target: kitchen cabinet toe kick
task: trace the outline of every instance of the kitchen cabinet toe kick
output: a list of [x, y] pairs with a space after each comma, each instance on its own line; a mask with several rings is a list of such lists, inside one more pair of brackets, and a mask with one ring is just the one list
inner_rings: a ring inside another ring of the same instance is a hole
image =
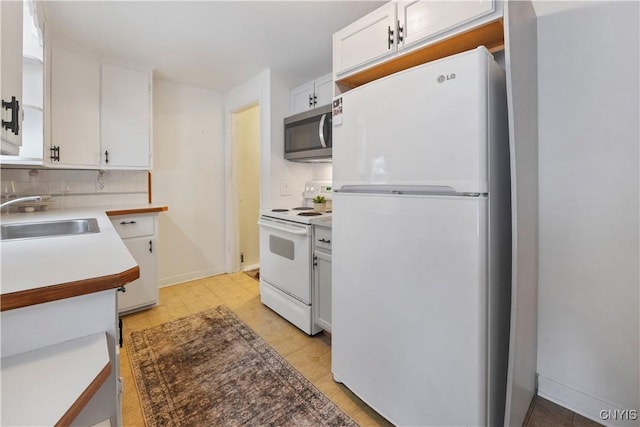
[[48, 286], [3, 294], [1, 295], [0, 304], [0, 311], [5, 311], [34, 305], [112, 289], [118, 288], [139, 278], [140, 276], [140, 268], [136, 266], [119, 273]]

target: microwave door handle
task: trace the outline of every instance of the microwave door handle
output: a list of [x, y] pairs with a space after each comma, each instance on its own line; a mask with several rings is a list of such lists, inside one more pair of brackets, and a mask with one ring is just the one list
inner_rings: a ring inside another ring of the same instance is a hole
[[324, 125], [326, 117], [327, 113], [323, 114], [319, 123], [319, 137], [321, 144], [323, 148], [326, 148], [326, 142], [324, 136]]

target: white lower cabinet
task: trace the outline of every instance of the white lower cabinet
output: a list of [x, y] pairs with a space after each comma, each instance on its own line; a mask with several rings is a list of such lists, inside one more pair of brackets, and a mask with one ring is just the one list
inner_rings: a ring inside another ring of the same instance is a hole
[[313, 313], [314, 323], [326, 331], [330, 333], [332, 329], [331, 322], [331, 290], [332, 286], [331, 269], [332, 264], [331, 247], [331, 228], [321, 227], [316, 225], [314, 228], [314, 245], [313, 266], [314, 270], [313, 283], [314, 292], [313, 309]]
[[151, 307], [158, 303], [158, 285], [156, 251], [157, 233], [156, 214], [140, 214], [136, 215], [114, 216], [111, 221], [131, 254], [140, 268], [140, 278], [124, 286], [125, 292], [118, 292], [118, 314], [125, 314]]
[[111, 426], [119, 425], [120, 408], [117, 402], [117, 380], [119, 369], [119, 358], [117, 352], [116, 289], [102, 291], [0, 312], [2, 399], [2, 425], [72, 425], [89, 426], [108, 419]]

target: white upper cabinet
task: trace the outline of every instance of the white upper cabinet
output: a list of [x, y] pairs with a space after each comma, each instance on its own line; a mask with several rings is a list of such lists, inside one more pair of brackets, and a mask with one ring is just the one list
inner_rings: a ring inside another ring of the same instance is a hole
[[314, 102], [313, 98], [314, 94], [314, 82], [312, 81], [300, 86], [295, 88], [290, 91], [289, 100], [289, 110], [290, 114], [294, 114], [308, 110], [314, 108]]
[[[411, 66], [437, 59], [439, 54], [446, 56], [475, 48], [480, 45], [484, 45], [491, 50], [503, 41], [502, 26], [498, 24], [489, 31], [469, 36], [470, 31], [498, 20], [502, 19], [502, 2], [498, 0], [466, 0], [462, 1], [432, 0], [404, 1], [390, 2], [334, 34], [333, 39], [333, 56], [334, 78], [338, 83], [344, 83], [352, 87]], [[427, 51], [429, 47], [465, 34], [464, 41], [440, 48], [441, 52]], [[382, 67], [397, 62], [385, 70], [371, 73], [371, 69], [378, 66]], [[357, 79], [351, 77], [360, 74]], [[404, 61], [404, 65], [396, 64]]]
[[23, 48], [22, 19], [23, 7], [22, 2], [10, 1], [1, 1], [0, 6], [0, 42], [1, 46], [0, 61], [0, 95], [3, 103], [0, 108], [2, 123], [0, 134], [1, 142], [1, 153], [8, 155], [18, 155], [22, 140], [22, 64]]
[[100, 166], [100, 64], [96, 60], [73, 52], [54, 44], [52, 48], [51, 63], [51, 85], [50, 118], [51, 140], [49, 146], [45, 148], [45, 159], [50, 166], [70, 166], [82, 168], [96, 168]]
[[101, 88], [101, 163], [104, 168], [150, 169], [151, 138], [150, 73], [146, 71], [142, 71], [108, 64], [102, 64]]
[[333, 75], [330, 73], [322, 77], [295, 88], [290, 91], [289, 107], [289, 111], [291, 115], [302, 112], [331, 103], [333, 96]]
[[45, 158], [48, 166], [99, 169], [131, 169], [146, 170], [151, 168], [151, 133], [150, 72], [101, 63], [90, 57], [75, 53], [54, 43], [51, 55], [50, 141], [45, 148]]
[[399, 26], [399, 49], [407, 48], [428, 38], [436, 37], [456, 28], [465, 23], [492, 13], [495, 9], [495, 1], [491, 0], [461, 1], [425, 1], [415, 0], [397, 2]]
[[384, 58], [395, 52], [397, 48], [395, 34], [397, 24], [396, 15], [396, 6], [395, 2], [389, 2], [381, 7], [334, 34], [333, 39], [333, 69], [337, 76], [344, 74], [372, 61]]
[[315, 88], [314, 93], [316, 98], [315, 99], [316, 102], [315, 107], [318, 107], [332, 103], [333, 95], [333, 77], [332, 73], [330, 73], [314, 81]]

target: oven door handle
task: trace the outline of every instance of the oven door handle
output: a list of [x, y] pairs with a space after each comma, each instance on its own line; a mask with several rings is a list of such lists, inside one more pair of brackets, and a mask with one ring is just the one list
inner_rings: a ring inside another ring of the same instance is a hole
[[298, 235], [308, 235], [308, 229], [305, 227], [304, 229], [298, 228], [293, 228], [281, 227], [265, 221], [259, 220], [257, 225], [264, 227], [274, 229], [280, 231]]

